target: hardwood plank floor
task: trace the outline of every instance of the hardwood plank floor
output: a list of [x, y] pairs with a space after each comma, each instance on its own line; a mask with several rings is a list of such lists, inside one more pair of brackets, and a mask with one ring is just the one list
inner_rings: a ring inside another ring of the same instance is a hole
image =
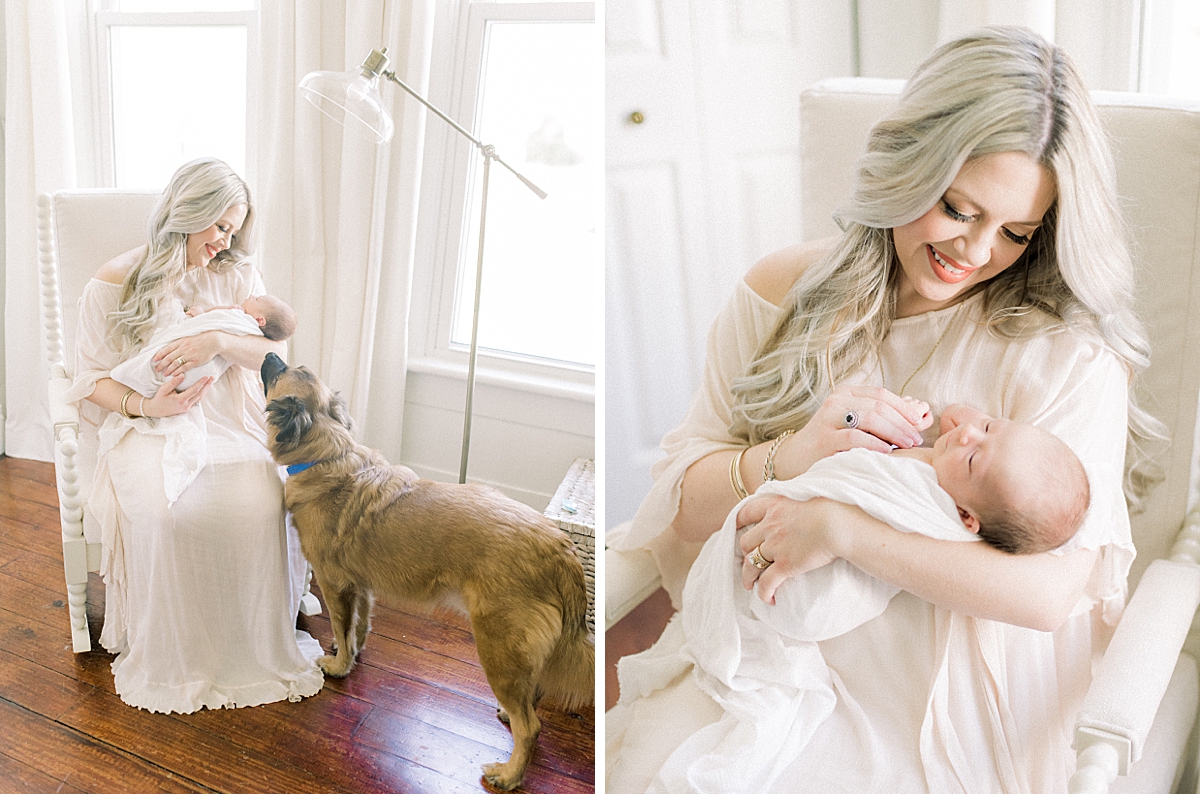
[[660, 588], [605, 632], [605, 710], [610, 709], [618, 701], [619, 691], [616, 666], [619, 659], [647, 649], [658, 639], [674, 611], [667, 592]]
[[[0, 738], [0, 792], [132, 793], [141, 792], [205, 792], [305, 794], [409, 792], [465, 793], [491, 789], [481, 782], [480, 765], [507, 757], [512, 745], [510, 731], [495, 717], [495, 702], [479, 664], [466, 618], [456, 613], [415, 614], [377, 604], [371, 634], [355, 669], [347, 679], [327, 679], [322, 692], [299, 702], [180, 715], [152, 714], [123, 704], [115, 693], [110, 666], [113, 656], [100, 650], [75, 655], [70, 648], [56, 492], [52, 465], [0, 456]], [[520, 791], [554, 794], [583, 794], [595, 791], [595, 715], [591, 708], [572, 714], [547, 703], [537, 710], [543, 726], [537, 750]], [[90, 575], [88, 595], [89, 624], [96, 649], [103, 618], [104, 586], [98, 575]], [[331, 633], [327, 616], [300, 617], [297, 623], [329, 649]]]

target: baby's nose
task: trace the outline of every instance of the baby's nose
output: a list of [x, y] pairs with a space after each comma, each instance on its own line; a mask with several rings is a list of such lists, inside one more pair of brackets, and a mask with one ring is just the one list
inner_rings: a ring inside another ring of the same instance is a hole
[[971, 443], [979, 439], [983, 434], [983, 429], [973, 423], [965, 423], [960, 426], [960, 443], [964, 445]]

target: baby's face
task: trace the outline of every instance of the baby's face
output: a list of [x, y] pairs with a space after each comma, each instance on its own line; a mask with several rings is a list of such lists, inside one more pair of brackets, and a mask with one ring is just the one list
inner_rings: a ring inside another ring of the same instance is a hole
[[252, 316], [257, 316], [263, 314], [268, 310], [260, 296], [251, 296], [244, 301], [241, 306], [244, 311]]
[[939, 484], [953, 498], [960, 509], [976, 515], [988, 505], [1004, 497], [1002, 490], [1019, 485], [1022, 474], [1022, 462], [1039, 453], [1045, 438], [1030, 425], [993, 417], [965, 405], [951, 405], [943, 413], [940, 420], [941, 433], [934, 446], [933, 464]]

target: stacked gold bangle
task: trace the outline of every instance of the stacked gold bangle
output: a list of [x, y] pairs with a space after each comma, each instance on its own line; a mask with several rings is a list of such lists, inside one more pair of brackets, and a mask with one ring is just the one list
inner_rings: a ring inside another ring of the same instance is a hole
[[126, 418], [130, 419], [135, 418], [128, 410], [128, 401], [130, 397], [135, 391], [133, 388], [129, 388], [124, 394], [121, 400], [120, 409], [121, 414]]
[[730, 471], [730, 481], [733, 489], [736, 495], [739, 500], [746, 498], [748, 494], [740, 473], [740, 464], [743, 456], [747, 449], [742, 447], [731, 460]]
[[130, 413], [128, 409], [128, 402], [130, 398], [136, 390], [130, 387], [124, 394], [121, 400], [120, 407], [120, 412], [124, 417], [129, 419], [145, 417], [144, 407], [145, 399], [144, 395], [139, 395], [139, 414], [135, 415]]
[[789, 429], [778, 436], [774, 441], [768, 451], [764, 464], [763, 482], [768, 482], [776, 479], [774, 469], [774, 457], [778, 448], [785, 438], [793, 434], [794, 430]]

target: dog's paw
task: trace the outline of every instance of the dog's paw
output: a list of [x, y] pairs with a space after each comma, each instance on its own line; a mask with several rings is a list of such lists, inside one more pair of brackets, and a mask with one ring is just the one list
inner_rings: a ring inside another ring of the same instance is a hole
[[506, 725], [510, 725], [510, 719], [508, 714], [503, 707], [497, 707], [497, 717], [500, 721]]
[[519, 786], [524, 775], [510, 768], [511, 761], [507, 763], [492, 763], [483, 765], [484, 778], [488, 783], [497, 788], [505, 791], [513, 789]]
[[344, 677], [349, 674], [353, 663], [344, 664], [339, 662], [338, 657], [325, 655], [319, 658], [317, 663], [324, 673], [326, 675], [334, 677]]

